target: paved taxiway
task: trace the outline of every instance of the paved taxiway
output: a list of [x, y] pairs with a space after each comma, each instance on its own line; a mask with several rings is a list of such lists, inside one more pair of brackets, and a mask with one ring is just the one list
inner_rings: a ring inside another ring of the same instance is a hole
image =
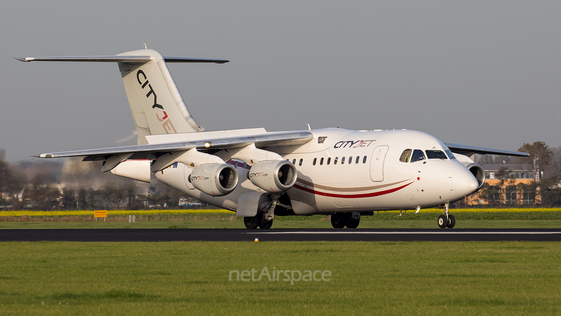
[[561, 229], [418, 229], [283, 229], [261, 230], [229, 229], [13, 229], [1, 229], [0, 234], [0, 241], [63, 241], [86, 242], [147, 242], [170, 241], [254, 241], [256, 237], [261, 241], [501, 241], [505, 240], [528, 241], [561, 241]]

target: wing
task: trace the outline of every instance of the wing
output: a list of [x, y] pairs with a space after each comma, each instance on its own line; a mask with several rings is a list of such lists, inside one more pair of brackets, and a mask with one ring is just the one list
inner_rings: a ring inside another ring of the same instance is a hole
[[164, 154], [172, 152], [184, 151], [195, 148], [203, 152], [212, 153], [222, 149], [243, 147], [253, 143], [256, 147], [261, 148], [273, 146], [281, 146], [298, 145], [306, 143], [313, 139], [313, 133], [306, 131], [297, 131], [295, 132], [276, 132], [255, 135], [228, 137], [202, 139], [194, 141], [188, 141], [143, 145], [139, 145], [116, 147], [82, 150], [46, 153], [35, 156], [41, 158], [55, 158], [84, 157], [83, 161], [103, 161], [108, 159], [112, 156], [127, 155], [129, 159], [155, 159]]
[[512, 151], [503, 150], [480, 147], [471, 146], [449, 143], [444, 143], [452, 152], [468, 156], [475, 154], [482, 154], [503, 155], [523, 157], [529, 157], [529, 154], [524, 152]]

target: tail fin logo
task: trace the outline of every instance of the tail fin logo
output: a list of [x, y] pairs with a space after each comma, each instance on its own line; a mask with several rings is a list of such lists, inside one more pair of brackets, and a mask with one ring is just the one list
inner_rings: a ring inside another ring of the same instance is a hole
[[[139, 84], [140, 84], [143, 90], [147, 85], [148, 87], [148, 92], [145, 97], [149, 98], [151, 94], [152, 96], [153, 94], [153, 103], [152, 108], [159, 108], [163, 110], [163, 106], [157, 103], [157, 96], [149, 82], [146, 75], [142, 70], [138, 70], [137, 75], [137, 79]], [[142, 79], [140, 78], [143, 77]]]
[[162, 122], [162, 127], [166, 133], [170, 134], [171, 133], [178, 133], [174, 126], [168, 114], [164, 111], [164, 107], [157, 103], [157, 95], [149, 82], [146, 74], [142, 70], [138, 70], [136, 76], [139, 84], [143, 90], [147, 87], [148, 91], [146, 94], [146, 98], [153, 97], [153, 102], [152, 109], [158, 108], [162, 110], [163, 114], [162, 118], [159, 117], [156, 112], [156, 117], [158, 121]]

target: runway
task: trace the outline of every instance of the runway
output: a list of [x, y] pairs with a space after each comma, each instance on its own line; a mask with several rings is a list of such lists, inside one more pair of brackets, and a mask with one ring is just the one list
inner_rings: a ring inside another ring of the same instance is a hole
[[260, 230], [232, 229], [2, 229], [0, 233], [0, 241], [60, 241], [83, 242], [155, 242], [178, 241], [248, 241], [252, 242], [257, 238], [260, 242], [275, 241], [434, 241], [561, 241], [561, 229], [338, 229], [282, 229]]

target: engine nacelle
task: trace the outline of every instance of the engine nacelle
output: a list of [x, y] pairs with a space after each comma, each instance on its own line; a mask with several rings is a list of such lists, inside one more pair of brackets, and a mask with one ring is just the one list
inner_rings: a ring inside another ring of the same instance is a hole
[[234, 190], [238, 183], [238, 174], [236, 169], [232, 166], [228, 164], [203, 164], [193, 170], [188, 179], [195, 188], [207, 194], [214, 196], [222, 196], [228, 194]]
[[481, 189], [485, 181], [485, 173], [483, 167], [480, 165], [475, 163], [471, 163], [471, 164], [466, 165], [466, 167], [473, 175], [477, 180], [478, 182], [477, 192], [480, 188]]
[[252, 166], [248, 174], [250, 181], [255, 185], [269, 192], [282, 192], [291, 188], [297, 180], [297, 172], [295, 166], [287, 160], [283, 161], [277, 160], [275, 161], [261, 161]]

